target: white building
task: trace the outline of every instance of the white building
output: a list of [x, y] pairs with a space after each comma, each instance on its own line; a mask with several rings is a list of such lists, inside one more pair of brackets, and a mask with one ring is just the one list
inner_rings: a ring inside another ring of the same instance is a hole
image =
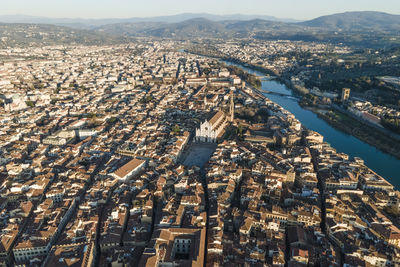
[[62, 138], [57, 136], [49, 136], [49, 137], [44, 138], [42, 143], [46, 145], [50, 145], [61, 146], [66, 144], [67, 143], [67, 139], [66, 138]]
[[78, 133], [80, 140], [82, 140], [86, 139], [86, 138], [91, 136], [95, 136], [97, 135], [97, 131], [92, 129], [80, 129], [78, 132]]
[[11, 98], [6, 99], [5, 103], [4, 104], [5, 111], [9, 112], [14, 111], [22, 110], [27, 108], [27, 104], [26, 104], [24, 99], [19, 95], [17, 94], [15, 94], [10, 97]]
[[210, 120], [206, 120], [206, 121], [202, 123], [198, 129], [196, 129], [196, 135], [195, 139], [196, 141], [205, 142], [216, 142], [217, 139], [221, 137], [224, 131], [224, 129], [227, 123], [227, 119], [223, 111], [218, 111]]

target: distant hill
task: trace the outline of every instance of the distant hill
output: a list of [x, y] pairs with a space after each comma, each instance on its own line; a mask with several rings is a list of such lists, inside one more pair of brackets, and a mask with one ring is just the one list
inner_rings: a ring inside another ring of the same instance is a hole
[[[400, 36], [400, 16], [377, 12], [350, 12], [321, 17], [305, 22], [296, 23], [258, 19], [244, 20], [236, 19], [216, 20], [216, 19], [230, 17], [204, 14], [215, 19], [205, 18], [193, 18], [183, 21], [179, 20], [199, 14], [182, 14], [174, 16], [156, 17], [161, 21], [150, 21], [157, 18], [147, 18], [149, 21], [131, 22], [120, 22], [116, 23], [111, 19], [101, 21], [106, 25], [94, 26], [95, 23], [101, 23], [95, 19], [89, 29], [75, 29], [89, 27], [87, 22], [93, 20], [74, 21], [73, 26], [68, 27], [48, 24], [0, 24], [0, 46], [6, 46], [36, 44], [42, 45], [59, 44], [101, 44], [120, 43], [138, 37], [176, 38], [183, 39], [204, 38], [242, 38], [251, 37], [266, 40], [282, 40], [305, 41], [327, 42], [365, 47], [371, 46], [378, 47], [386, 47], [399, 44]], [[245, 18], [245, 15], [231, 15], [235, 17]], [[178, 20], [179, 22], [165, 22], [165, 20]], [[63, 21], [71, 24], [73, 21]]]
[[[286, 36], [289, 34], [306, 35], [336, 31], [348, 32], [367, 33], [375, 32], [384, 33], [400, 33], [400, 15], [394, 15], [378, 12], [348, 12], [334, 15], [320, 17], [309, 21], [294, 23], [260, 19], [244, 20], [235, 19], [219, 21], [209, 19], [204, 17], [191, 19], [180, 22], [172, 23], [161, 22], [157, 23], [123, 23], [113, 24], [97, 27], [96, 30], [109, 33], [129, 35], [130, 36], [142, 36], [167, 37], [171, 38], [176, 37], [182, 38], [191, 37], [213, 37], [248, 37], [260, 32], [271, 33], [275, 36], [282, 34]], [[187, 15], [183, 15], [179, 18], [183, 18]]]
[[118, 35], [125, 36], [144, 36], [148, 35], [147, 32], [152, 30], [153, 29], [157, 29], [165, 25], [165, 23], [159, 22], [137, 22], [135, 23], [123, 23], [109, 24], [98, 27], [93, 29], [94, 31], [101, 32], [108, 34]]
[[259, 19], [275, 21], [290, 22], [299, 22], [293, 19], [283, 19], [271, 16], [259, 15], [245, 15], [241, 14], [223, 15], [217, 15], [205, 13], [184, 13], [170, 16], [144, 17], [137, 17], [118, 19], [119, 18], [96, 19], [68, 18], [53, 18], [32, 16], [20, 15], [0, 15], [0, 22], [7, 23], [17, 23], [40, 24], [50, 24], [82, 29], [91, 29], [102, 26], [112, 24], [153, 22], [172, 23], [177, 23], [197, 18], [203, 18], [214, 21], [235, 20], [248, 20]]
[[127, 39], [122, 37], [109, 34], [86, 30], [73, 29], [65, 27], [52, 25], [40, 24], [8, 24], [0, 23], [0, 47], [29, 46], [64, 45], [78, 44], [91, 45], [96, 45], [118, 43], [126, 41]]
[[198, 18], [192, 19], [182, 22], [178, 23], [167, 24], [162, 26], [155, 29], [151, 29], [147, 31], [147, 35], [158, 37], [173, 37], [182, 38], [205, 37], [225, 37], [230, 34], [221, 23], [202, 18]]
[[107, 25], [97, 28], [95, 30], [107, 33], [121, 34], [131, 36], [147, 36], [167, 38], [182, 38], [205, 37], [223, 37], [227, 36], [233, 32], [226, 29], [222, 23], [202, 18], [196, 18], [177, 23], [126, 23]]
[[126, 23], [112, 24], [99, 27], [94, 30], [104, 32], [111, 34], [121, 34], [131, 36], [148, 36], [168, 38], [182, 38], [205, 37], [220, 37], [224, 38], [235, 37], [251, 37], [255, 32], [262, 31], [266, 32], [284, 30], [290, 31], [291, 29], [300, 30], [304, 28], [304, 27], [295, 24], [291, 24], [282, 22], [270, 21], [258, 19], [246, 21], [234, 20], [218, 21], [214, 21], [204, 18], [196, 18], [177, 23]]
[[262, 31], [270, 32], [273, 31], [283, 31], [298, 30], [302, 30], [304, 27], [294, 24], [267, 20], [255, 19], [256, 20], [242, 21], [227, 21], [221, 22], [225, 27], [228, 30], [244, 33], [248, 33]]
[[365, 31], [372, 32], [370, 31], [391, 32], [400, 32], [400, 15], [393, 15], [385, 13], [379, 12], [365, 11], [363, 12], [350, 12], [342, 13], [319, 17], [315, 19], [308, 21], [298, 23], [298, 25], [310, 27], [319, 28], [326, 30], [336, 30], [351, 31], [360, 32]]

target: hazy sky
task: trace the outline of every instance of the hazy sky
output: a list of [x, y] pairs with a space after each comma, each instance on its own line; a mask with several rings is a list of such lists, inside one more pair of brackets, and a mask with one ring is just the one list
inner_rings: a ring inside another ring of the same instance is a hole
[[400, 14], [400, 0], [0, 0], [0, 15], [13, 15], [18, 14], [38, 16], [56, 17], [87, 18], [116, 18], [139, 17], [166, 15], [172, 15], [186, 12], [197, 13], [204, 12], [216, 14], [233, 14], [237, 13], [248, 14], [268, 15], [285, 18], [305, 19], [309, 19], [324, 15], [347, 11], [363, 11], [367, 10], [380, 11], [396, 14]]

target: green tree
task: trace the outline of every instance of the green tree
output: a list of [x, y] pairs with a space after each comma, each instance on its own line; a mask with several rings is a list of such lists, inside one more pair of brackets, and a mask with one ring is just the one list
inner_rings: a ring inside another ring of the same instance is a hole
[[237, 131], [238, 136], [241, 137], [243, 136], [243, 126], [241, 125], [239, 125]]
[[36, 106], [35, 105], [35, 103], [34, 102], [29, 100], [30, 101], [26, 101], [27, 106], [32, 107]]
[[117, 120], [117, 118], [116, 117], [112, 117], [108, 119], [107, 122], [109, 124], [115, 123]]
[[96, 113], [89, 113], [84, 117], [92, 119], [96, 119]]
[[172, 129], [172, 130], [175, 134], [180, 133], [181, 130], [180, 129], [179, 125], [175, 125]]

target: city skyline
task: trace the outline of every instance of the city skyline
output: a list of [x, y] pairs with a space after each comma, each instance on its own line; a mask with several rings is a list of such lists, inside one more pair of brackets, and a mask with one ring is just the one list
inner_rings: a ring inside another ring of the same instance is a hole
[[168, 1], [152, 0], [146, 2], [118, 0], [114, 1], [102, 0], [99, 1], [89, 0], [83, 2], [75, 0], [67, 1], [63, 0], [55, 2], [48, 0], [40, 0], [36, 1], [20, 0], [16, 1], [6, 0], [3, 3], [0, 15], [23, 15], [56, 18], [88, 18], [93, 19], [116, 18], [146, 17], [174, 15], [184, 13], [206, 13], [222, 15], [240, 14], [274, 16], [280, 18], [287, 18], [299, 20], [306, 20], [326, 15], [351, 11], [378, 11], [393, 14], [400, 14], [400, 3], [394, 0], [387, 0], [383, 6], [381, 2], [376, 1], [372, 3], [359, 0], [349, 2], [343, 0], [332, 2], [325, 1], [321, 5], [321, 1], [313, 0], [308, 0], [304, 1], [300, 4], [295, 4], [289, 0], [283, 0], [278, 3], [271, 1], [250, 0], [245, 3], [236, 0], [232, 1], [224, 0], [218, 2], [207, 0], [200, 2], [173, 0]]

